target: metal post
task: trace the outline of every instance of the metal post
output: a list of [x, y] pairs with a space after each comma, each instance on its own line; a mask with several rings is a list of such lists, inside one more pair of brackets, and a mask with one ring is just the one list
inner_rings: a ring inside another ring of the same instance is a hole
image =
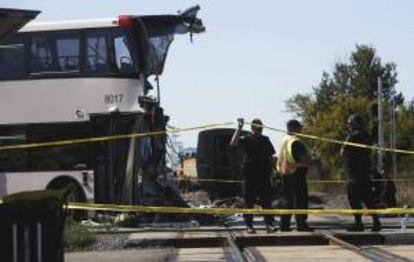
[[[396, 149], [396, 140], [397, 136], [396, 129], [396, 97], [394, 96], [392, 97], [391, 112], [391, 147], [392, 149]], [[398, 170], [397, 163], [396, 152], [392, 152], [391, 154], [392, 158], [392, 177], [395, 178], [396, 178]]]
[[[378, 147], [382, 149], [384, 145], [383, 128], [383, 109], [382, 98], [383, 94], [382, 89], [382, 82], [380, 77], [378, 77], [378, 89], [377, 93], [378, 105]], [[378, 150], [377, 159], [377, 171], [382, 175], [384, 170], [383, 169], [383, 151], [380, 149]]]

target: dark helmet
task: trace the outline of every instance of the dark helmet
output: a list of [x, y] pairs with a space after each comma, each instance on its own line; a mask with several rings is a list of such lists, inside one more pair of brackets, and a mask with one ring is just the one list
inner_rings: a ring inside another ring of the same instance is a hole
[[296, 119], [292, 119], [287, 122], [287, 130], [290, 131], [294, 131], [302, 128], [302, 127], [301, 123], [297, 120]]
[[353, 128], [361, 128], [362, 126], [362, 117], [360, 115], [356, 114], [353, 114], [348, 117], [347, 124]]
[[[263, 128], [260, 126], [263, 126], [263, 123], [260, 119], [256, 118], [254, 119], [253, 119], [251, 123], [252, 125], [252, 127], [259, 128]], [[254, 126], [257, 125], [259, 126]]]

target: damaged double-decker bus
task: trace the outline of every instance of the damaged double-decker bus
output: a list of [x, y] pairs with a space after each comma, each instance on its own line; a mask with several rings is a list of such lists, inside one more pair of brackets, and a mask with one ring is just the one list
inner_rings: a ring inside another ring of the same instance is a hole
[[[196, 17], [200, 7], [196, 6], [176, 15], [122, 16], [110, 19], [78, 20], [73, 21], [29, 23], [11, 36], [1, 43], [0, 52], [0, 196], [25, 190], [39, 190], [53, 188], [71, 188], [70, 201], [93, 201], [99, 203], [138, 203], [141, 182], [147, 176], [154, 175], [165, 166], [165, 151], [166, 135], [131, 138], [26, 149], [1, 150], [2, 146], [39, 143], [53, 141], [72, 140], [165, 130], [168, 120], [160, 103], [159, 90], [149, 91], [154, 88], [148, 78], [162, 74], [169, 47], [176, 34], [193, 34], [205, 31], [202, 21]], [[0, 27], [7, 26], [7, 21], [16, 21], [24, 17], [19, 10], [0, 9], [3, 21]]]

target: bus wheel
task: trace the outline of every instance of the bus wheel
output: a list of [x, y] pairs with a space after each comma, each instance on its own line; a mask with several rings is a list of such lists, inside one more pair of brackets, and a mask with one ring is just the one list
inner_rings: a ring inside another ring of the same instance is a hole
[[[48, 189], [66, 189], [69, 191], [66, 200], [68, 202], [86, 202], [86, 198], [83, 192], [81, 187], [74, 181], [72, 181], [69, 179], [59, 179], [57, 180], [52, 182], [48, 187]], [[67, 212], [68, 218], [69, 218], [75, 221], [80, 221], [86, 218], [86, 211], [82, 210], [68, 210]]]

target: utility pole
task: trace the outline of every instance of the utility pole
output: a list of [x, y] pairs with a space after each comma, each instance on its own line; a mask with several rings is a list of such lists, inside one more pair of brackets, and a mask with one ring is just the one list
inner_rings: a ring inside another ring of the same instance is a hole
[[383, 106], [382, 102], [383, 98], [382, 86], [382, 82], [380, 77], [378, 77], [378, 88], [377, 92], [378, 106], [378, 147], [379, 147], [377, 155], [377, 171], [382, 175], [384, 171], [383, 166], [383, 152], [381, 149], [383, 148], [384, 144], [383, 123]]
[[[396, 139], [397, 135], [396, 130], [396, 97], [394, 96], [392, 97], [391, 106], [391, 147], [392, 149], [396, 149]], [[397, 167], [397, 162], [396, 153], [395, 151], [391, 153], [392, 161], [392, 177], [395, 178], [396, 178], [398, 170]]]

